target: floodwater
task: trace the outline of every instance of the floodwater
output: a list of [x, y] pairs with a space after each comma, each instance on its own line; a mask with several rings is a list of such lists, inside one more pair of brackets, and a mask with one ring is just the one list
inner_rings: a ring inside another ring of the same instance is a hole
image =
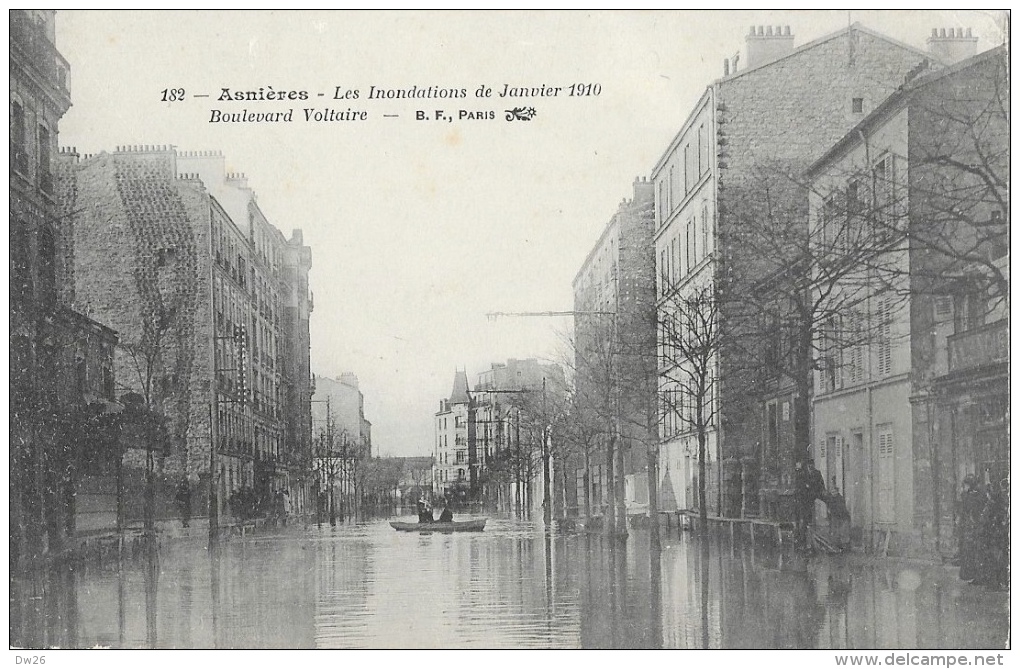
[[166, 541], [159, 550], [117, 563], [11, 578], [11, 641], [16, 647], [247, 648], [1005, 648], [1008, 643], [1008, 594], [987, 592], [957, 581], [950, 570], [903, 563], [865, 564], [861, 557], [794, 557], [721, 539], [704, 543], [688, 533], [663, 536], [661, 551], [651, 551], [648, 530], [633, 530], [627, 545], [614, 548], [600, 535], [546, 533], [539, 523], [491, 519], [483, 533], [441, 534], [395, 533], [384, 520], [355, 525], [291, 527], [224, 542], [215, 552], [207, 550], [202, 536]]

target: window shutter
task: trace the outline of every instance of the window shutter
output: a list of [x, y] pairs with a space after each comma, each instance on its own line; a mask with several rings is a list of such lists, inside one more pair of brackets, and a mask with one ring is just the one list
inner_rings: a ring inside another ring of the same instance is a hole
[[878, 512], [878, 520], [882, 522], [893, 522], [895, 518], [895, 459], [893, 433], [890, 429], [879, 431], [878, 441], [879, 479]]

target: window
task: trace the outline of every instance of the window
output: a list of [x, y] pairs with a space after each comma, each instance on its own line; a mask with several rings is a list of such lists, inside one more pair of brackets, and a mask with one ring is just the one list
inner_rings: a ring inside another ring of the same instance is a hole
[[687, 263], [686, 267], [688, 274], [692, 271], [696, 263], [695, 253], [696, 249], [696, 243], [694, 218], [688, 220], [686, 233], [687, 233], [686, 263]]
[[46, 193], [53, 193], [53, 179], [51, 169], [51, 138], [49, 130], [44, 126], [40, 125], [38, 129], [39, 151], [39, 186], [42, 191]]
[[675, 184], [675, 169], [673, 165], [670, 164], [668, 180], [669, 187], [667, 192], [666, 211], [671, 213], [677, 199], [676, 197]]
[[75, 361], [75, 377], [76, 391], [79, 396], [85, 394], [89, 391], [88, 382], [88, 370], [86, 360], [79, 356]]
[[30, 239], [28, 231], [20, 221], [13, 221], [11, 235], [11, 297], [17, 300], [27, 299], [31, 296]]
[[678, 237], [674, 237], [671, 242], [672, 270], [672, 279], [674, 283], [679, 281], [682, 271], [679, 255], [679, 241]]
[[847, 383], [859, 383], [863, 381], [865, 373], [864, 364], [864, 345], [863, 316], [860, 310], [852, 309], [849, 313], [849, 322], [846, 335], [849, 352], [847, 356]]
[[699, 126], [697, 138], [698, 140], [698, 173], [699, 177], [705, 173], [708, 169], [709, 162], [708, 157], [708, 150], [706, 129], [704, 124]]
[[706, 203], [702, 208], [702, 253], [707, 256], [709, 251], [710, 223], [708, 213], [708, 207]]
[[668, 212], [666, 198], [666, 190], [667, 184], [664, 178], [658, 182], [658, 217], [660, 225], [664, 223], [667, 217]]
[[24, 109], [20, 103], [12, 100], [10, 116], [10, 156], [11, 168], [23, 174], [27, 172], [28, 165], [27, 160], [25, 121]]
[[874, 217], [877, 228], [876, 233], [881, 236], [886, 236], [890, 234], [895, 223], [895, 168], [893, 155], [887, 155], [876, 163], [873, 170], [874, 192]]
[[863, 107], [864, 99], [860, 97], [852, 98], [852, 113], [859, 114], [863, 113]]
[[103, 396], [108, 400], [114, 400], [115, 394], [115, 381], [113, 372], [111, 368], [107, 366], [104, 366], [102, 371], [103, 377]]
[[895, 448], [894, 435], [891, 422], [876, 426], [878, 441], [877, 445], [878, 467], [878, 521], [883, 522], [893, 522], [895, 518]]
[[669, 271], [667, 249], [660, 250], [660, 291], [662, 295], [666, 295], [668, 290], [669, 278]]
[[839, 234], [839, 209], [837, 197], [833, 194], [824, 199], [822, 206], [821, 231], [820, 229], [823, 250], [827, 251], [835, 248]]
[[39, 300], [45, 308], [51, 308], [56, 303], [56, 250], [54, 236], [47, 226], [39, 229], [38, 240]]
[[891, 357], [892, 343], [892, 300], [888, 297], [877, 299], [875, 313], [876, 353], [877, 358], [876, 363], [878, 376], [889, 376], [892, 372], [892, 361]]
[[684, 146], [684, 193], [686, 194], [690, 192], [694, 182], [694, 176], [692, 168], [690, 144]]

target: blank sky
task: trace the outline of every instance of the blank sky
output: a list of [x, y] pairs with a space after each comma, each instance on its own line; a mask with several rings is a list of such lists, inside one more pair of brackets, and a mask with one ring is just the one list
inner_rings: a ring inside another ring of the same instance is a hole
[[[301, 227], [313, 254], [312, 370], [333, 377], [347, 370], [359, 375], [377, 454], [406, 455], [430, 452], [433, 412], [451, 389], [455, 368], [466, 368], [472, 381], [488, 364], [511, 357], [562, 358], [570, 319], [485, 319], [486, 312], [568, 310], [572, 303], [571, 282], [582, 261], [637, 176], [646, 176], [708, 83], [722, 74], [723, 60], [743, 50], [745, 35], [753, 24], [790, 25], [798, 45], [847, 26], [848, 18], [922, 49], [932, 27], [972, 27], [983, 50], [1001, 42], [994, 15], [976, 12], [729, 12], [146, 12], [60, 11], [57, 16], [57, 46], [70, 63], [72, 108], [60, 123], [60, 142], [90, 153], [130, 144], [172, 144], [183, 150], [222, 150], [230, 171], [245, 172], [265, 214], [286, 235]], [[209, 124], [210, 109], [276, 111], [304, 107], [365, 110], [371, 118], [358, 123]], [[602, 94], [590, 98], [475, 99], [478, 85], [502, 86], [568, 86], [572, 83], [599, 83]], [[469, 100], [367, 101], [371, 85], [381, 88], [436, 87], [467, 88]], [[310, 91], [310, 101], [238, 104], [217, 102], [221, 88], [258, 89]], [[433, 111], [495, 111], [496, 121], [415, 122], [414, 110]], [[538, 112], [532, 121], [505, 122], [505, 108], [531, 105]], [[190, 98], [178, 104], [160, 102], [162, 89], [183, 87]], [[360, 100], [330, 100], [336, 86], [360, 90]]]

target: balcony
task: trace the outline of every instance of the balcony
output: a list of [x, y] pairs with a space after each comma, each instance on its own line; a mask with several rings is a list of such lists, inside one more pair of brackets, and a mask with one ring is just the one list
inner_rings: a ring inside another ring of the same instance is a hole
[[12, 57], [16, 54], [23, 57], [23, 63], [33, 68], [49, 83], [65, 96], [69, 97], [69, 65], [46, 35], [43, 27], [37, 24], [26, 10], [10, 10], [10, 42], [12, 49]]
[[949, 368], [950, 372], [965, 370], [1001, 362], [1009, 362], [1009, 340], [1008, 319], [1003, 319], [989, 324], [953, 335], [948, 338]]

